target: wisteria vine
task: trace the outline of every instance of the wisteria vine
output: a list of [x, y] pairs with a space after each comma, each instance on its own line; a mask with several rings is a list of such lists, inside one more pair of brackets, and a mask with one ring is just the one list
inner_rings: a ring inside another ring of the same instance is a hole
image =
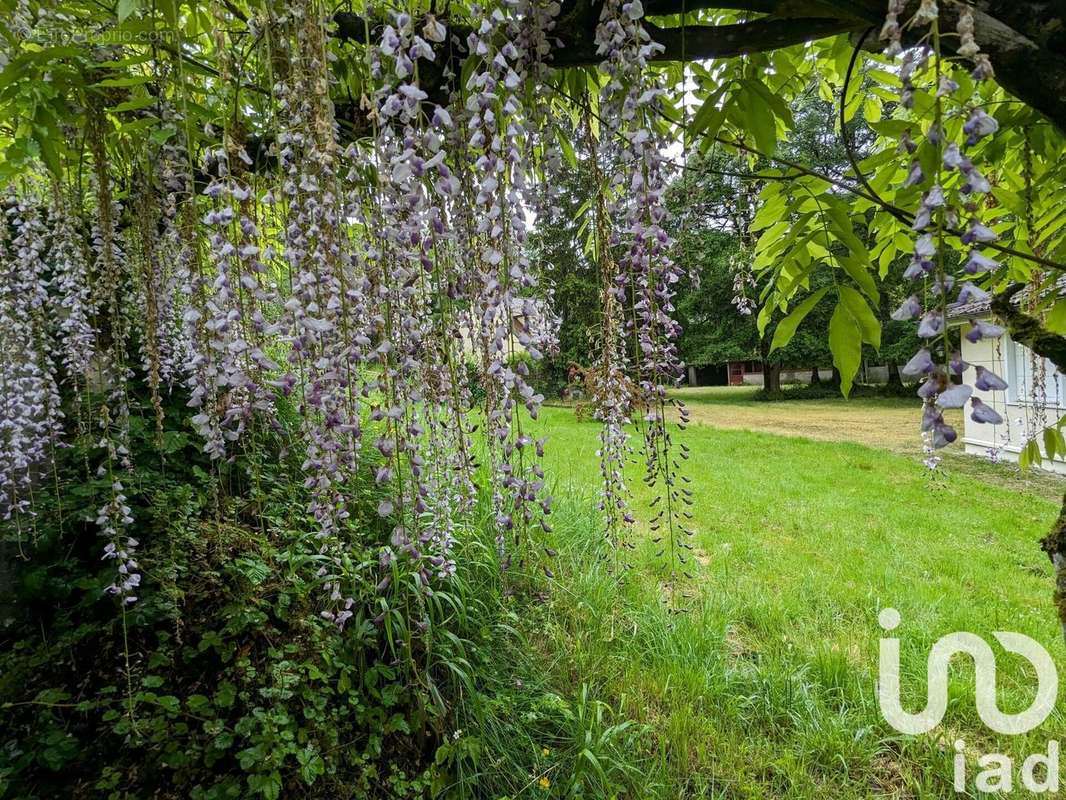
[[[888, 41], [887, 54], [895, 55], [903, 51], [901, 105], [909, 110], [915, 106], [916, 80], [924, 78], [932, 95], [932, 119], [925, 133], [925, 145], [908, 134], [901, 140], [901, 151], [911, 159], [903, 188], [920, 188], [921, 197], [912, 227], [916, 237], [913, 258], [903, 277], [923, 284], [924, 292], [912, 294], [891, 316], [896, 320], [919, 319], [918, 335], [927, 342], [902, 369], [903, 374], [924, 379], [918, 393], [924, 402], [921, 429], [930, 452], [926, 464], [934, 468], [940, 460], [932, 452], [957, 440], [957, 431], [945, 421], [943, 410], [971, 405], [971, 418], [978, 423], [1002, 424], [1002, 416], [990, 405], [974, 395], [974, 391], [1005, 390], [1007, 383], [982, 365], [976, 365], [973, 385], [961, 381], [969, 366], [949, 344], [948, 317], [971, 302], [989, 300], [990, 294], [969, 279], [973, 276], [998, 270], [1001, 265], [983, 252], [981, 246], [997, 240], [998, 234], [980, 219], [990, 184], [967, 152], [998, 129], [998, 122], [978, 105], [956, 101], [960, 86], [952, 76], [953, 63], [942, 53], [939, 9], [935, 0], [924, 0], [909, 20], [900, 21], [905, 5], [901, 0], [892, 0], [881, 36]], [[957, 32], [959, 39], [958, 56], [972, 61], [971, 77], [979, 83], [994, 75], [988, 57], [980, 52], [973, 36], [973, 14], [970, 5], [960, 2]], [[970, 250], [960, 265], [961, 283], [957, 288], [947, 238], [965, 219], [965, 227], [958, 240]], [[1005, 329], [983, 319], [971, 319], [966, 338], [972, 342], [1001, 337]], [[914, 47], [903, 50], [902, 37], [905, 29], [928, 29]]]
[[[249, 155], [248, 131], [229, 119], [197, 136], [180, 119], [190, 100], [158, 101], [156, 112], [174, 129], [133, 164], [125, 165], [106, 114], [91, 110], [85, 138], [89, 164], [85, 194], [56, 184], [47, 203], [40, 187], [26, 186], [6, 197], [0, 252], [5, 279], [0, 314], [7, 335], [2, 343], [0, 477], [4, 517], [18, 522], [33, 513], [32, 493], [64, 433], [64, 399], [93, 410], [95, 471], [105, 489], [95, 519], [116, 576], [107, 589], [124, 607], [135, 602], [141, 580], [132, 496], [131, 393], [147, 387], [160, 436], [165, 404], [180, 396], [217, 476], [256, 445], [257, 432], [279, 430], [283, 404], [299, 412], [307, 518], [317, 535], [313, 561], [323, 588], [322, 615], [341, 629], [354, 616], [358, 582], [373, 572], [380, 603], [389, 604], [403, 585], [424, 598], [456, 571], [454, 548], [483, 496], [491, 510], [501, 568], [521, 578], [539, 570], [551, 579], [552, 500], [541, 461], [546, 443], [532, 432], [543, 398], [534, 385], [535, 364], [554, 351], [557, 319], [527, 242], [532, 217], [552, 199], [562, 161], [540, 134], [560, 126], [551, 94], [540, 90], [553, 76], [549, 60], [560, 5], [552, 0], [510, 0], [476, 9], [461, 38], [433, 15], [396, 12], [367, 38], [365, 73], [376, 88], [362, 100], [373, 135], [343, 147], [335, 111], [327, 9], [315, 0], [269, 4], [247, 22], [272, 70], [268, 114], [255, 137], [259, 163]], [[673, 299], [680, 276], [666, 231], [664, 137], [655, 123], [663, 90], [644, 68], [658, 47], [644, 32], [640, 2], [606, 3], [596, 34], [608, 82], [599, 99], [615, 121], [592, 148], [608, 185], [597, 212], [605, 311], [597, 402], [602, 423], [603, 501], [610, 530], [633, 522], [623, 470], [630, 455], [629, 421], [641, 429], [648, 481], [661, 497], [651, 525], [670, 553], [671, 574], [683, 563], [685, 490], [669, 422], [671, 406], [683, 425], [687, 412], [667, 392], [681, 377]], [[374, 475], [376, 517], [390, 532], [370, 566], [353, 558], [370, 537], [352, 522], [360, 469]], [[213, 30], [225, 100], [238, 109], [244, 66], [229, 54], [233, 31]], [[448, 89], [422, 84], [426, 73], [447, 78]], [[457, 71], [456, 47], [470, 55], [469, 68]], [[176, 55], [173, 69], [155, 73], [182, 75], [183, 57]]]

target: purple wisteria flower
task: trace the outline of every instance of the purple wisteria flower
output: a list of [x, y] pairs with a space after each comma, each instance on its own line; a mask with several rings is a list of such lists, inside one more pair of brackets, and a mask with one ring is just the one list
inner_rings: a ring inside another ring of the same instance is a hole
[[975, 144], [981, 139], [996, 132], [1000, 126], [997, 121], [980, 108], [975, 108], [970, 115], [963, 127], [963, 131], [967, 136], [967, 144], [971, 146]]
[[920, 322], [917, 333], [919, 337], [927, 339], [934, 338], [942, 333], [944, 326], [944, 318], [942, 313], [938, 310], [933, 310], [924, 314]]
[[976, 242], [983, 243], [995, 242], [999, 237], [994, 231], [974, 218], [971, 221], [966, 231], [962, 234], [961, 239], [962, 243], [968, 245]]
[[979, 365], [975, 367], [976, 371], [976, 378], [973, 386], [980, 391], [1001, 391], [1007, 389], [1008, 385], [1007, 382], [983, 366]]
[[994, 271], [1000, 267], [1000, 263], [983, 255], [978, 250], [974, 249], [970, 253], [968, 258], [964, 265], [964, 271], [970, 274], [976, 274], [982, 272]]
[[917, 377], [932, 372], [935, 366], [930, 351], [924, 348], [916, 353], [901, 369], [901, 373], [908, 377]]
[[949, 363], [949, 368], [953, 375], [961, 376], [970, 365], [969, 363], [963, 360], [960, 352], [956, 351], [953, 355]]
[[974, 343], [986, 338], [999, 338], [1005, 333], [1005, 329], [998, 325], [982, 320], [971, 320], [971, 328], [965, 335], [966, 339]]
[[988, 300], [992, 295], [968, 281], [962, 284], [957, 300], [957, 304], [965, 304], [973, 302], [983, 302]]
[[972, 410], [971, 417], [975, 422], [998, 425], [1003, 423], [1003, 418], [996, 410], [975, 396], [971, 400]]
[[934, 448], [942, 448], [954, 442], [957, 438], [957, 434], [956, 430], [942, 420], [932, 427], [932, 443]]
[[906, 188], [918, 185], [924, 182], [925, 176], [920, 163], [916, 158], [911, 162], [911, 166], [903, 185]]
[[916, 295], [911, 295], [891, 314], [891, 318], [896, 321], [904, 321], [913, 319], [919, 316], [922, 310], [921, 304]]
[[962, 408], [972, 395], [973, 388], [964, 384], [958, 384], [946, 389], [939, 394], [936, 399], [936, 404], [942, 408]]
[[[139, 541], [124, 532], [134, 521], [124, 491], [124, 486], [119, 480], [111, 478], [111, 499], [98, 510], [96, 522], [102, 535], [111, 541], [104, 547], [102, 559], [114, 560], [117, 577], [115, 581], [105, 589], [106, 593], [116, 596], [126, 605], [136, 602], [137, 598], [135, 593], [141, 582], [141, 576], [135, 554]], [[100, 477], [104, 477], [109, 473], [101, 466]]]

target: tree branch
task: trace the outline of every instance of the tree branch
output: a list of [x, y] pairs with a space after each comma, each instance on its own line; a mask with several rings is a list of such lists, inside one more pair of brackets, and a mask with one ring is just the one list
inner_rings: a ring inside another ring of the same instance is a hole
[[[1025, 345], [1036, 354], [1049, 360], [1061, 371], [1066, 371], [1066, 337], [1048, 331], [1039, 319], [1024, 312], [1015, 302], [1016, 295], [1025, 288], [1024, 284], [1015, 283], [993, 297], [990, 310], [1006, 323], [1011, 339]], [[1060, 514], [1051, 530], [1041, 541], [1042, 548], [1054, 565], [1056, 577], [1054, 600], [1063, 629], [1063, 633], [1066, 638], [1066, 497], [1064, 497]]]
[[[723, 58], [775, 49], [842, 33], [859, 32], [884, 21], [884, 0], [657, 0], [647, 0], [646, 13], [660, 16], [707, 9], [743, 10], [774, 15], [732, 25], [695, 25], [667, 28], [644, 22], [649, 34], [667, 49], [654, 60]], [[1066, 11], [1059, 11], [1054, 4], [1029, 0], [984, 0], [974, 8], [975, 37], [995, 67], [999, 84], [1028, 105], [1047, 116], [1059, 130], [1066, 132], [1066, 49], [1062, 46], [1066, 41]], [[556, 33], [562, 44], [553, 55], [554, 65], [561, 67], [591, 66], [599, 63], [594, 37], [598, 8], [597, 0], [574, 0], [565, 4]], [[357, 43], [366, 42], [367, 22], [357, 14], [342, 11], [334, 16], [337, 38]], [[941, 27], [952, 32], [958, 23], [959, 5], [941, 3]], [[468, 27], [450, 26], [461, 56]], [[906, 14], [916, 9], [918, 0], [910, 0]], [[371, 37], [379, 23], [370, 22]], [[949, 36], [944, 45], [950, 52], [952, 43]]]
[[[777, 19], [763, 18], [751, 22], [722, 25], [693, 25], [664, 28], [645, 21], [644, 26], [653, 39], [665, 47], [665, 51], [654, 56], [652, 60], [666, 62], [687, 59], [725, 58], [775, 49], [854, 30], [862, 24], [851, 19], [811, 18]], [[602, 61], [592, 33], [579, 28], [561, 29], [556, 32], [564, 46], [555, 50], [550, 63], [556, 67], [596, 66]], [[338, 12], [333, 18], [336, 25], [334, 36], [343, 41], [365, 44], [368, 27], [367, 20], [353, 12]], [[465, 38], [470, 29], [464, 26], [449, 26], [449, 32], [458, 42], [460, 55], [465, 55]], [[680, 13], [680, 0], [662, 0], [663, 9], [648, 13]], [[781, 5], [780, 0], [753, 2], [747, 5], [768, 7]], [[368, 26], [372, 37], [381, 28], [377, 22]], [[710, 5], [698, 0], [691, 10]]]
[[729, 0], [725, 2], [717, 2], [713, 0], [648, 0], [644, 5], [646, 15], [657, 16], [673, 15], [707, 9], [718, 9], [753, 12], [770, 14], [775, 13], [778, 8], [783, 5], [782, 0]]
[[[746, 23], [712, 26], [695, 25], [665, 28], [647, 22], [643, 24], [653, 40], [663, 45], [666, 49], [652, 58], [656, 61], [695, 60], [713, 58], [725, 58], [777, 49], [856, 30], [861, 24], [851, 20], [824, 18], [806, 18], [786, 19], [764, 18]], [[559, 63], [558, 53], [554, 63]]]
[[1037, 354], [1052, 361], [1058, 369], [1066, 374], [1066, 337], [1048, 331], [1038, 319], [1024, 312], [1015, 301], [1015, 297], [1025, 288], [1025, 284], [1015, 283], [1003, 291], [995, 295], [991, 304], [991, 310], [1005, 322], [1012, 339], [1023, 344]]
[[[1066, 58], [1060, 30], [1066, 22], [1066, 11], [1050, 3], [1013, 0], [1009, 3], [986, 0], [973, 9], [975, 37], [983, 52], [989, 55], [995, 69], [997, 83], [1028, 105], [1048, 117], [1060, 131], [1066, 132]], [[879, 25], [885, 18], [885, 3], [881, 0], [819, 0], [822, 6], [830, 6], [838, 13], [861, 18], [871, 25]], [[961, 4], [940, 3], [940, 25], [943, 32], [956, 30]], [[910, 0], [901, 20], [917, 9], [918, 0]], [[946, 50], [953, 53], [956, 40], [946, 36], [943, 43]], [[1048, 39], [1047, 29], [1060, 32]], [[912, 30], [907, 34], [913, 40], [917, 33]]]
[[685, 13], [707, 9], [756, 12], [771, 15], [780, 18], [830, 18], [846, 18], [850, 16], [853, 21], [860, 22], [864, 20], [861, 15], [847, 15], [831, 5], [818, 0], [649, 0], [644, 5], [646, 15], [661, 16]]

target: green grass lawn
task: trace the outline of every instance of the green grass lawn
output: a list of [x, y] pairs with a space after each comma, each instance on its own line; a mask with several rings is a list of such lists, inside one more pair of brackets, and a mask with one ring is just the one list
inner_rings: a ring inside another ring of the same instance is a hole
[[[918, 455], [923, 451], [918, 431], [920, 407], [916, 398], [899, 398], [856, 396], [849, 400], [841, 398], [779, 402], [761, 402], [754, 400], [755, 387], [698, 387], [678, 390], [676, 394], [689, 405], [694, 422], [723, 428], [750, 430], [811, 438], [822, 441], [848, 441], [910, 455]], [[992, 464], [986, 459], [966, 454], [959, 441], [938, 452], [942, 459], [942, 471], [955, 475], [969, 475], [994, 484], [1059, 500], [1066, 485], [1060, 476], [1036, 470], [1022, 471], [1013, 463]], [[962, 411], [948, 410], [945, 415], [961, 434], [963, 424]]]
[[[756, 404], [739, 397], [700, 398], [692, 391], [695, 424], [680, 434], [693, 452], [686, 466], [694, 492], [693, 579], [672, 593], [646, 529], [638, 524], [632, 534], [636, 549], [622, 557], [609, 554], [597, 528], [597, 423], [578, 423], [568, 408], [544, 409], [536, 433], [548, 435], [547, 469], [558, 501], [555, 528], [560, 550], [551, 600], [528, 611], [520, 626], [531, 651], [532, 668], [552, 688], [573, 697], [583, 684], [618, 715], [648, 727], [628, 755], [641, 772], [630, 797], [767, 798], [952, 797], [952, 743], [961, 736], [969, 748], [971, 788], [977, 754], [996, 750], [1018, 756], [1044, 749], [1052, 736], [1066, 740], [1064, 702], [1041, 728], [1026, 736], [997, 737], [984, 729], [973, 707], [973, 669], [959, 657], [947, 716], [939, 730], [920, 738], [897, 735], [881, 718], [875, 696], [880, 609], [892, 605], [902, 613], [904, 705], [914, 712], [924, 705], [927, 652], [940, 635], [963, 629], [989, 638], [993, 630], [1020, 631], [1046, 645], [1066, 680], [1066, 657], [1051, 601], [1051, 567], [1036, 543], [1057, 515], [1059, 480], [1020, 478], [1005, 467], [931, 475], [915, 456], [846, 441], [821, 441], [753, 431], [763, 408], [768, 415], [827, 413], [806, 403]], [[1000, 651], [1000, 707], [1013, 712], [1027, 707], [1036, 686], [1030, 669]], [[868, 401], [846, 407], [868, 430], [878, 408], [904, 408], [893, 401]], [[636, 464], [630, 470], [636, 508], [646, 520], [649, 497]], [[513, 796], [544, 796], [552, 789], [531, 780], [508, 787]], [[739, 424], [729, 403], [744, 408]]]

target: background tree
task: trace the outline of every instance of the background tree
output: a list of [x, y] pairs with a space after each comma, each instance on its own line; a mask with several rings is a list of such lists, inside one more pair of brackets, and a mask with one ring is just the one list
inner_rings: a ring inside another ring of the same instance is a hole
[[753, 218], [760, 181], [750, 177], [749, 166], [741, 159], [718, 152], [691, 162], [671, 188], [671, 206], [674, 213], [678, 257], [696, 281], [686, 281], [679, 292], [678, 310], [683, 332], [679, 342], [685, 362], [696, 365], [722, 364], [728, 361], [760, 361], [765, 391], [779, 391], [781, 368], [806, 368], [831, 362], [823, 330], [829, 319], [823, 312], [809, 315], [789, 345], [771, 353], [770, 346], [776, 325], [774, 321], [761, 334], [755, 318], [763, 288], [751, 270], [751, 248], [748, 230]]

